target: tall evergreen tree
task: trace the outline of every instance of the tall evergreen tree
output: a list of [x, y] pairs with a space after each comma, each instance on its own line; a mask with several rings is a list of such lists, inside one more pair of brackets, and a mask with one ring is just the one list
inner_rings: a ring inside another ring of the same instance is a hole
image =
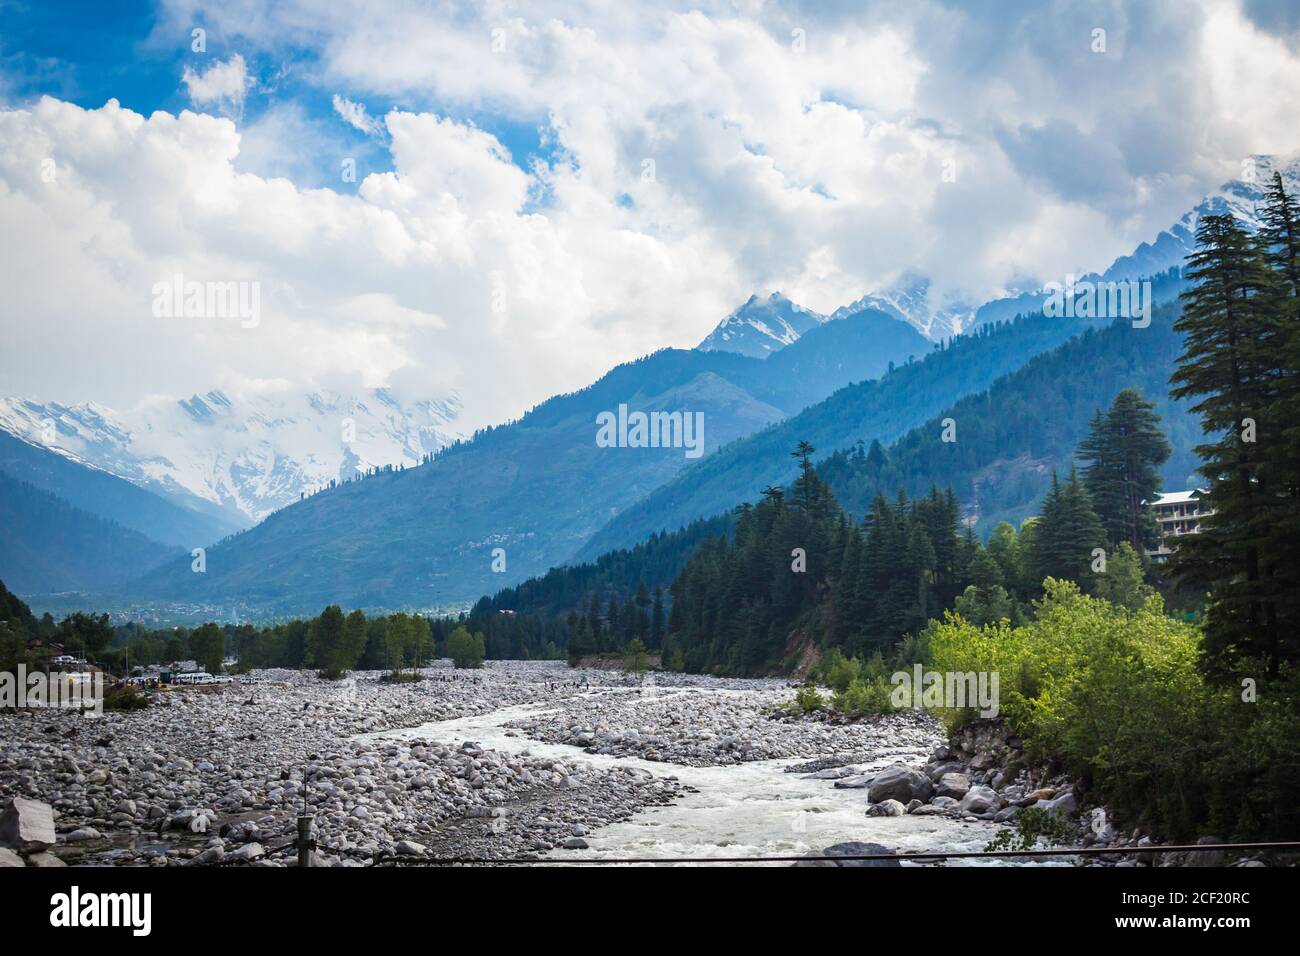
[[1281, 344], [1277, 356], [1279, 368], [1277, 415], [1278, 436], [1269, 436], [1265, 483], [1280, 499], [1274, 519], [1270, 522], [1273, 581], [1272, 592], [1278, 618], [1278, 656], [1294, 660], [1300, 653], [1295, 636], [1300, 627], [1300, 200], [1286, 192], [1280, 174], [1274, 172], [1259, 210], [1261, 225], [1258, 237], [1262, 252], [1273, 276], [1273, 301], [1281, 326]]
[[1125, 389], [1118, 393], [1106, 415], [1098, 410], [1076, 454], [1084, 462], [1083, 485], [1112, 547], [1125, 540], [1138, 552], [1155, 545], [1158, 535], [1154, 516], [1144, 503], [1153, 500], [1161, 485], [1160, 468], [1170, 457], [1172, 448], [1159, 426], [1160, 418], [1153, 403], [1146, 401], [1137, 389]]
[[1103, 527], [1076, 472], [1072, 469], [1069, 481], [1062, 485], [1054, 472], [1051, 487], [1033, 529], [1030, 546], [1030, 563], [1035, 579], [1035, 590], [1046, 577], [1077, 581], [1086, 586], [1091, 583], [1094, 575], [1092, 568], [1096, 549], [1104, 549], [1106, 539]]
[[1211, 439], [1197, 448], [1213, 514], [1201, 520], [1201, 533], [1183, 538], [1169, 566], [1180, 581], [1211, 591], [1206, 611], [1205, 655], [1209, 670], [1226, 675], [1246, 660], [1262, 660], [1270, 674], [1278, 674], [1282, 657], [1282, 634], [1278, 617], [1279, 553], [1270, 547], [1272, 529], [1284, 519], [1285, 490], [1272, 486], [1277, 475], [1266, 466], [1266, 454], [1280, 454], [1283, 423], [1277, 420], [1281, 373], [1277, 363], [1284, 350], [1284, 327], [1277, 309], [1275, 280], [1259, 244], [1250, 239], [1230, 214], [1204, 217], [1197, 229], [1197, 249], [1188, 259], [1193, 287], [1183, 294], [1183, 311], [1175, 326], [1185, 337], [1184, 351], [1171, 381], [1173, 397], [1194, 399], [1193, 411], [1201, 416], [1203, 432]]

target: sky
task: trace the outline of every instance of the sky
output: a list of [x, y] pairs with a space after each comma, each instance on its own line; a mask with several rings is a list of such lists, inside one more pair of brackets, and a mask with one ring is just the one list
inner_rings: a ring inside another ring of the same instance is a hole
[[[1292, 154], [1300, 148], [1300, 6], [1287, 2], [1160, 0], [1088, 2], [581, 2], [383, 3], [324, 0], [121, 3], [0, 2], [0, 394], [65, 402], [96, 401], [115, 409], [219, 388], [233, 396], [388, 387], [406, 400], [460, 394], [468, 429], [513, 418], [553, 394], [585, 386], [616, 364], [664, 347], [692, 347], [751, 294], [778, 291], [824, 313], [913, 273], [931, 278], [931, 306], [980, 301], [1105, 266], [1170, 225], [1255, 153]], [[158, 287], [178, 275], [186, 282], [256, 284], [259, 320], [157, 314]]]

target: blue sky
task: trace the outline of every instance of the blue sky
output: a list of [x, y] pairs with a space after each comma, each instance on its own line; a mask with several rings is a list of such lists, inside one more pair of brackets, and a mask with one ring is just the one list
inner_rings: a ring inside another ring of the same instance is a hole
[[[616, 364], [665, 346], [692, 347], [748, 296], [779, 291], [822, 313], [915, 276], [928, 278], [931, 309], [970, 307], [1002, 294], [1098, 269], [1155, 237], [1256, 154], [1300, 151], [1300, 31], [1294, 5], [1253, 0], [1007, 0], [995, 3], [871, 0], [849, 3], [551, 0], [365, 2], [361, 0], [159, 0], [153, 3], [0, 2], [0, 281], [6, 289], [2, 393], [121, 407], [218, 388], [237, 397], [326, 387], [346, 391], [385, 385], [407, 399], [461, 395], [469, 427], [507, 419], [555, 393], [585, 386]], [[261, 284], [264, 318], [254, 331], [202, 323], [160, 323], [149, 313], [150, 289], [174, 274]], [[206, 30], [206, 51], [190, 49], [195, 27]]]
[[[89, 109], [113, 99], [144, 116], [161, 109], [173, 113], [194, 106], [180, 79], [186, 68], [197, 70], [238, 53], [248, 61], [249, 72], [262, 79], [244, 100], [241, 121], [249, 126], [275, 107], [293, 103], [322, 138], [334, 142], [339, 155], [357, 157], [359, 170], [356, 184], [340, 180], [333, 157], [320, 156], [315, 164], [295, 164], [295, 171], [306, 173], [299, 185], [328, 185], [341, 191], [353, 191], [366, 173], [392, 170], [390, 155], [340, 120], [332, 104], [333, 93], [302, 77], [318, 66], [318, 53], [312, 46], [278, 42], [273, 50], [258, 49], [200, 16], [194, 23], [206, 30], [204, 54], [193, 51], [192, 27], [162, 15], [159, 4], [137, 0], [107, 3], [90, 0], [62, 0], [58, 3], [0, 0], [0, 73], [4, 78], [4, 101], [17, 105], [48, 94]], [[509, 152], [513, 162], [525, 169], [536, 159], [550, 160], [551, 152], [543, 141], [544, 115], [530, 118], [509, 116], [478, 109], [458, 109], [457, 115], [493, 135]], [[394, 98], [352, 96], [374, 115], [382, 116], [390, 109], [440, 109], [433, 91], [414, 91]], [[280, 170], [241, 163], [241, 168], [274, 174]]]

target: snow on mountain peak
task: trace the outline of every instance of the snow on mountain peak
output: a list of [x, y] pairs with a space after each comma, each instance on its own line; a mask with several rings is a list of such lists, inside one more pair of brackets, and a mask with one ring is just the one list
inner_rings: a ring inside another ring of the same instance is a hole
[[766, 299], [754, 294], [741, 306], [725, 318], [697, 347], [700, 351], [726, 351], [762, 358], [793, 342], [810, 329], [827, 321], [827, 317], [798, 305], [779, 292], [772, 292]]
[[123, 415], [92, 402], [70, 405], [0, 398], [0, 428], [69, 457], [96, 466], [177, 501], [196, 499], [215, 504], [249, 524], [308, 493], [375, 467], [419, 464], [425, 456], [464, 436], [453, 425], [461, 409], [458, 395], [403, 404], [384, 388], [357, 397], [322, 391], [235, 399], [216, 389], [183, 400], [148, 400]]

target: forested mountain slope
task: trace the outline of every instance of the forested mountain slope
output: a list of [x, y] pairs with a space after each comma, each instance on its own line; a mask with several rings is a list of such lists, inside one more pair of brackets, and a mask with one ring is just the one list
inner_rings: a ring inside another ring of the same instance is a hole
[[[208, 550], [205, 574], [191, 573], [188, 561], [178, 561], [141, 581], [133, 592], [143, 599], [229, 607], [237, 604], [252, 613], [303, 613], [333, 602], [372, 609], [452, 607], [560, 564], [611, 516], [652, 491], [696, 458], [778, 420], [850, 381], [879, 373], [927, 345], [912, 328], [875, 312], [820, 325], [767, 360], [720, 352], [666, 350], [616, 368], [587, 389], [548, 400], [517, 421], [479, 432], [472, 440], [449, 447], [419, 468], [384, 472], [336, 486], [272, 514], [258, 526]], [[603, 447], [598, 444], [598, 415], [617, 413], [621, 405], [632, 411], [682, 413], [703, 418], [701, 447]]]
[[207, 545], [235, 531], [238, 527], [224, 515], [188, 509], [108, 472], [41, 447], [0, 429], [0, 469], [11, 477], [46, 491], [81, 509], [159, 542], [189, 549]]
[[61, 591], [90, 591], [117, 586], [174, 555], [176, 551], [138, 533], [76, 507], [50, 493], [0, 472], [0, 578], [17, 594], [42, 594]]
[[[897, 367], [880, 379], [848, 386], [791, 418], [769, 427], [688, 468], [641, 501], [617, 515], [574, 554], [573, 561], [586, 561], [613, 549], [631, 546], [656, 531], [681, 527], [695, 519], [724, 511], [741, 500], [754, 500], [766, 486], [784, 482], [787, 465], [784, 455], [800, 441], [808, 441], [824, 454], [874, 440], [886, 444], [967, 395], [984, 390], [996, 380], [1093, 325], [1109, 324], [1109, 320], [1052, 318], [1038, 313], [990, 325], [938, 347], [919, 361]], [[1153, 293], [1157, 301], [1170, 301], [1183, 287], [1182, 279], [1170, 272], [1154, 281]]]

